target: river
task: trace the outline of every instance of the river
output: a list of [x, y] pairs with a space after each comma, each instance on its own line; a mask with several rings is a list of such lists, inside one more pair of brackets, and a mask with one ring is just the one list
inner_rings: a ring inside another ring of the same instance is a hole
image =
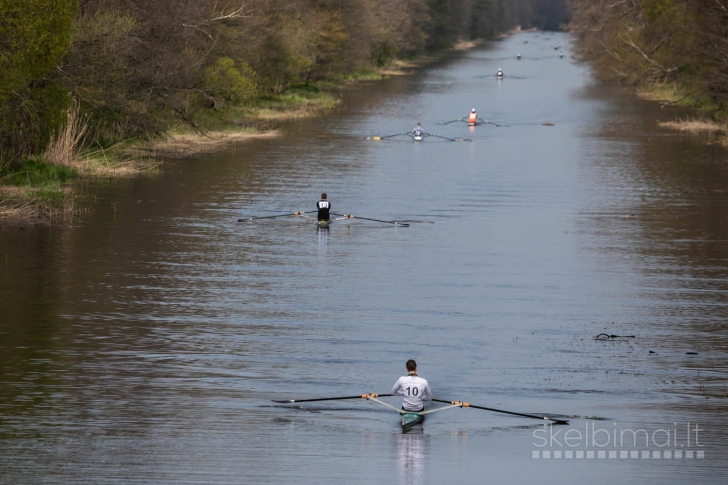
[[[588, 68], [573, 63], [567, 34], [523, 33], [461, 53], [409, 75], [344, 88], [342, 107], [320, 118], [283, 124], [280, 138], [254, 140], [226, 153], [167, 162], [158, 177], [81, 183], [81, 190], [96, 197], [90, 212], [54, 227], [0, 227], [0, 484], [200, 483], [521, 483], [602, 484], [726, 483], [728, 460], [722, 453], [728, 442], [726, 374], [728, 367], [728, 166], [726, 149], [656, 125], [684, 115], [681, 109], [631, 98], [618, 90], [594, 84]], [[423, 425], [403, 434], [396, 413], [376, 403], [358, 400], [285, 406], [270, 400], [387, 393], [411, 357], [438, 397], [518, 412], [570, 416], [569, 426], [544, 427], [543, 421], [466, 408], [433, 413]], [[325, 190], [336, 212], [411, 223], [407, 228], [356, 219], [321, 232], [301, 217], [237, 223], [238, 218], [311, 209]], [[403, 136], [377, 141], [365, 138], [410, 131], [419, 120], [429, 133], [473, 142], [452, 142], [432, 136], [417, 144]], [[440, 123], [466, 116], [472, 107], [492, 124]], [[635, 337], [593, 340], [600, 333]], [[492, 76], [500, 66], [507, 76], [500, 81]]]

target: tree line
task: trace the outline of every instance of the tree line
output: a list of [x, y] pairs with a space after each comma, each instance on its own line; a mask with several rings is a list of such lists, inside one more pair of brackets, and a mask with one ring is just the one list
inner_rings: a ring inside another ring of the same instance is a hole
[[385, 64], [398, 57], [407, 57], [444, 50], [458, 40], [492, 37], [517, 25], [556, 28], [563, 19], [563, 0], [117, 0], [0, 0], [0, 164], [16, 163], [24, 157], [40, 154], [52, 136], [64, 125], [69, 107], [76, 105], [89, 121], [88, 140], [103, 147], [131, 137], [157, 136], [179, 121], [195, 127], [203, 115], [237, 107], [253, 106], [259, 100], [279, 95], [290, 89]]
[[692, 98], [696, 104], [711, 108], [718, 114], [724, 113], [728, 100], [728, 0], [568, 0], [572, 17], [569, 27], [577, 40], [576, 51], [580, 58], [591, 63], [600, 78], [615, 80], [626, 85], [638, 87], [667, 84], [676, 87], [680, 95]]

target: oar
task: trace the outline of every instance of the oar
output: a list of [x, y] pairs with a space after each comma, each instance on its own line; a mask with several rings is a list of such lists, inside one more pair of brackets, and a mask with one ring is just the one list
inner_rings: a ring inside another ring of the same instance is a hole
[[399, 133], [391, 135], [383, 136], [378, 136], [368, 137], [365, 139], [371, 139], [376, 141], [392, 137], [406, 135], [409, 133], [404, 132], [403, 133]]
[[459, 119], [449, 121], [442, 124], [443, 125], [447, 125], [451, 123], [459, 121], [463, 121], [465, 119], [463, 118], [457, 118]]
[[[298, 212], [290, 213], [271, 216], [249, 217], [251, 218], [238, 219], [238, 222], [243, 222], [247, 221], [265, 219], [269, 219], [289, 216], [300, 215], [306, 214], [308, 212], [300, 211]], [[312, 212], [316, 212], [314, 211], [308, 211], [309, 213]]]
[[459, 142], [463, 142], [467, 141], [469, 142], [473, 140], [468, 139], [460, 139], [462, 138], [456, 139], [450, 138], [428, 133], [425, 134], [429, 136], [441, 138], [450, 141]]
[[380, 220], [347, 214], [341, 214], [331, 213], [336, 216], [341, 216], [342, 218], [351, 219], [355, 218], [359, 219], [372, 221], [377, 222], [392, 224], [405, 227], [409, 227], [410, 224], [396, 221], [392, 221]]
[[479, 118], [480, 121], [484, 123], [491, 124], [498, 127], [509, 126], [507, 125], [500, 125], [489, 121], [484, 119], [481, 119]]
[[450, 401], [438, 399], [431, 399], [434, 401], [456, 405], [462, 405], [462, 407], [469, 407], [484, 410], [507, 414], [519, 416], [532, 418], [542, 420], [550, 420], [558, 424], [568, 424], [568, 421], [564, 420], [561, 420], [544, 416], [531, 415], [513, 412], [491, 408], [481, 406], [473, 405], [464, 402], [456, 401]]
[[391, 396], [391, 394], [372, 394], [364, 394], [352, 396], [323, 398], [305, 399], [293, 400], [295, 399], [287, 400], [272, 400], [273, 402], [280, 403], [297, 403], [306, 402], [329, 401], [335, 400], [358, 399], [368, 399], [372, 397], [374, 398], [384, 396]]

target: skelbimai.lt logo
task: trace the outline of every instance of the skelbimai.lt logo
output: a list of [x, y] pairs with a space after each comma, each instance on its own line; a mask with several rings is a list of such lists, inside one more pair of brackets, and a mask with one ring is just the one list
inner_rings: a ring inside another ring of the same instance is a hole
[[698, 459], [705, 458], [704, 446], [700, 441], [700, 433], [704, 430], [697, 424], [688, 422], [683, 427], [675, 423], [670, 427], [651, 430], [646, 429], [620, 428], [615, 421], [611, 427], [598, 426], [596, 422], [586, 422], [584, 428], [566, 428], [549, 423], [538, 429], [533, 431], [534, 442], [531, 444], [538, 449], [532, 451], [532, 458], [537, 459]]

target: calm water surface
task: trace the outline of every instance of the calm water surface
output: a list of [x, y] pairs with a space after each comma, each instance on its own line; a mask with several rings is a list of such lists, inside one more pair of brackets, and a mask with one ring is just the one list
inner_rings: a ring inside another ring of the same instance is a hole
[[[682, 113], [593, 85], [588, 70], [569, 61], [570, 43], [565, 35], [526, 33], [482, 46], [410, 75], [345, 90], [342, 108], [326, 117], [284, 125], [280, 138], [253, 141], [229, 153], [167, 163], [160, 177], [91, 183], [83, 188], [98, 197], [91, 213], [61, 228], [0, 228], [0, 483], [445, 483], [725, 483], [728, 476], [726, 370], [728, 366], [728, 154], [723, 148], [658, 127], [657, 120], [673, 120]], [[409, 358], [415, 358], [437, 397], [528, 413], [553, 413], [576, 417], [544, 448], [542, 422], [471, 409], [457, 409], [431, 415], [424, 426], [402, 435], [396, 414], [372, 402], [340, 402], [284, 407], [269, 400], [388, 392]], [[302, 219], [236, 223], [238, 217], [310, 209], [325, 190], [336, 212], [413, 222], [409, 228], [356, 220], [321, 232]], [[419, 120], [428, 132], [474, 142], [450, 142], [432, 137], [416, 144], [404, 136], [375, 142], [364, 137], [409, 131]], [[466, 115], [473, 106], [483, 118], [505, 126], [437, 125]], [[646, 431], [652, 441], [633, 443], [629, 434], [617, 445], [610, 439], [627, 429]], [[592, 338], [602, 332], [636, 337], [597, 342]], [[488, 76], [500, 66], [510, 76], [500, 81]], [[550, 46], [563, 43], [564, 60]], [[571, 429], [572, 446], [562, 438]]]

